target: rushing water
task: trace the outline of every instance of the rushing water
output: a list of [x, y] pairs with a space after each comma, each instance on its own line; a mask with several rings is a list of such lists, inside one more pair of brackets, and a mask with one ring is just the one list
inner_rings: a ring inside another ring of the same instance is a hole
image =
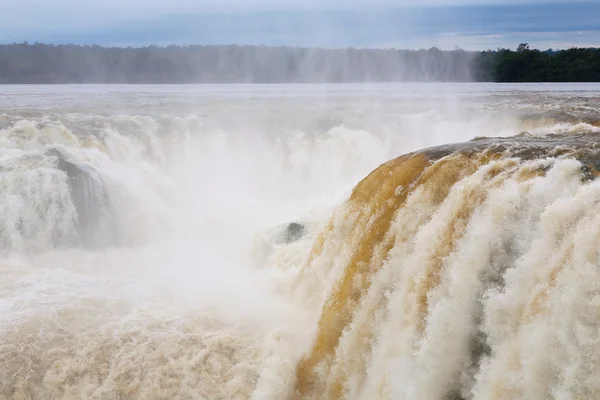
[[[600, 367], [598, 254], [600, 187], [595, 180], [600, 164], [600, 86], [596, 85], [414, 85], [246, 86], [0, 86], [0, 399], [283, 399], [287, 398], [410, 399], [592, 399], [600, 396]], [[428, 147], [480, 138], [466, 145], [436, 148], [396, 158]]]

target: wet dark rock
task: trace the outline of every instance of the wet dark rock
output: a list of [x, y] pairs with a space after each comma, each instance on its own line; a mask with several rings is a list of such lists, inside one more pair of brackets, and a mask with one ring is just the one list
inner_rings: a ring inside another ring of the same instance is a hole
[[443, 396], [443, 400], [465, 400], [465, 396], [464, 398], [458, 389], [452, 389], [449, 391]]
[[479, 137], [468, 142], [455, 143], [427, 148], [416, 152], [424, 155], [429, 158], [432, 162], [451, 154], [461, 154], [475, 156], [485, 151], [497, 154], [502, 153], [512, 157], [517, 157], [523, 160], [533, 160], [548, 157], [568, 156], [579, 161], [586, 166], [582, 172], [587, 178], [600, 176], [600, 163], [598, 159], [600, 155], [600, 132], [590, 132], [584, 131], [575, 133], [546, 135], [542, 137], [531, 135], [526, 132], [512, 137], [501, 137], [497, 138]]
[[590, 181], [595, 179], [595, 177], [592, 171], [588, 165], [586, 164], [582, 164], [581, 168], [582, 176], [581, 180], [584, 181]]
[[284, 225], [280, 227], [277, 232], [274, 240], [276, 244], [288, 244], [296, 242], [304, 236], [306, 232], [306, 228], [304, 224], [293, 222]]
[[298, 240], [304, 235], [305, 231], [305, 227], [303, 224], [292, 222], [294, 223], [287, 224], [285, 240], [287, 244], [288, 243], [294, 242]]

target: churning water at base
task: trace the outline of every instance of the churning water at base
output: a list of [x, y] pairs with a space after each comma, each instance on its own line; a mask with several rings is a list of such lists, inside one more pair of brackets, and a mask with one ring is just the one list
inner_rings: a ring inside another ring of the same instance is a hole
[[[329, 87], [138, 87], [9, 87], [0, 102], [0, 399], [589, 399], [600, 397], [599, 269], [600, 151], [600, 87], [535, 86], [531, 87], [403, 85], [391, 88]], [[421, 149], [476, 138], [466, 144]]]

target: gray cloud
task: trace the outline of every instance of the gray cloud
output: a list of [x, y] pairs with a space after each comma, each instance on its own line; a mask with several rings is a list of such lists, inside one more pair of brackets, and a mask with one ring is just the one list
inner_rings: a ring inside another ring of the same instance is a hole
[[413, 0], [255, 0], [153, 0], [53, 0], [3, 0], [0, 4], [0, 21], [3, 27], [26, 27], [33, 28], [40, 23], [46, 25], [58, 21], [67, 21], [75, 25], [100, 22], [107, 23], [113, 20], [132, 20], [163, 15], [211, 12], [237, 12], [257, 10], [334, 9], [361, 9], [366, 11], [383, 7], [411, 7], [502, 4], [530, 4], [543, 3], [545, 0], [421, 0], [417, 2]]
[[514, 47], [525, 40], [540, 48], [558, 48], [576, 45], [594, 46], [600, 31], [600, 24], [595, 16], [600, 14], [600, 5], [596, 2], [564, 3], [544, 3], [540, 1], [503, 2], [499, 4], [493, 0], [452, 0], [427, 0], [432, 7], [407, 7], [414, 2], [407, 0], [355, 0], [350, 5], [338, 0], [331, 0], [317, 7], [320, 0], [292, 0], [288, 1], [260, 0], [251, 2], [238, 0], [172, 0], [168, 2], [155, 0], [131, 0], [124, 2], [113, 0], [86, 2], [71, 0], [63, 0], [50, 3], [37, 0], [0, 0], [0, 42], [31, 41], [111, 45], [226, 44], [255, 44], [342, 47], [348, 46], [363, 47], [391, 47], [418, 48], [436, 46], [442, 48], [461, 47], [471, 49]]

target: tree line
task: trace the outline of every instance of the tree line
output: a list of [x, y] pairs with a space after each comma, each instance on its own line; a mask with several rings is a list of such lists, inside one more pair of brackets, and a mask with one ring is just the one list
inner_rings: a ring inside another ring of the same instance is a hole
[[600, 81], [600, 49], [586, 49], [576, 48], [559, 51], [546, 51], [532, 50], [524, 43], [515, 51], [504, 49], [479, 52], [460, 50], [443, 51], [436, 48], [416, 50], [378, 49], [319, 49], [288, 47], [221, 45], [125, 48], [78, 45], [54, 45], [24, 42], [0, 46], [0, 83], [58, 84], [63, 83], [287, 83], [360, 82], [458, 82], [481, 81], [514, 82], [559, 81]]
[[474, 80], [479, 81], [512, 82], [600, 82], [600, 48], [572, 48], [558, 51], [550, 49], [545, 51], [530, 49], [528, 43], [521, 43], [514, 52], [508, 49], [499, 49], [495, 51], [486, 51], [478, 53], [474, 60]]

